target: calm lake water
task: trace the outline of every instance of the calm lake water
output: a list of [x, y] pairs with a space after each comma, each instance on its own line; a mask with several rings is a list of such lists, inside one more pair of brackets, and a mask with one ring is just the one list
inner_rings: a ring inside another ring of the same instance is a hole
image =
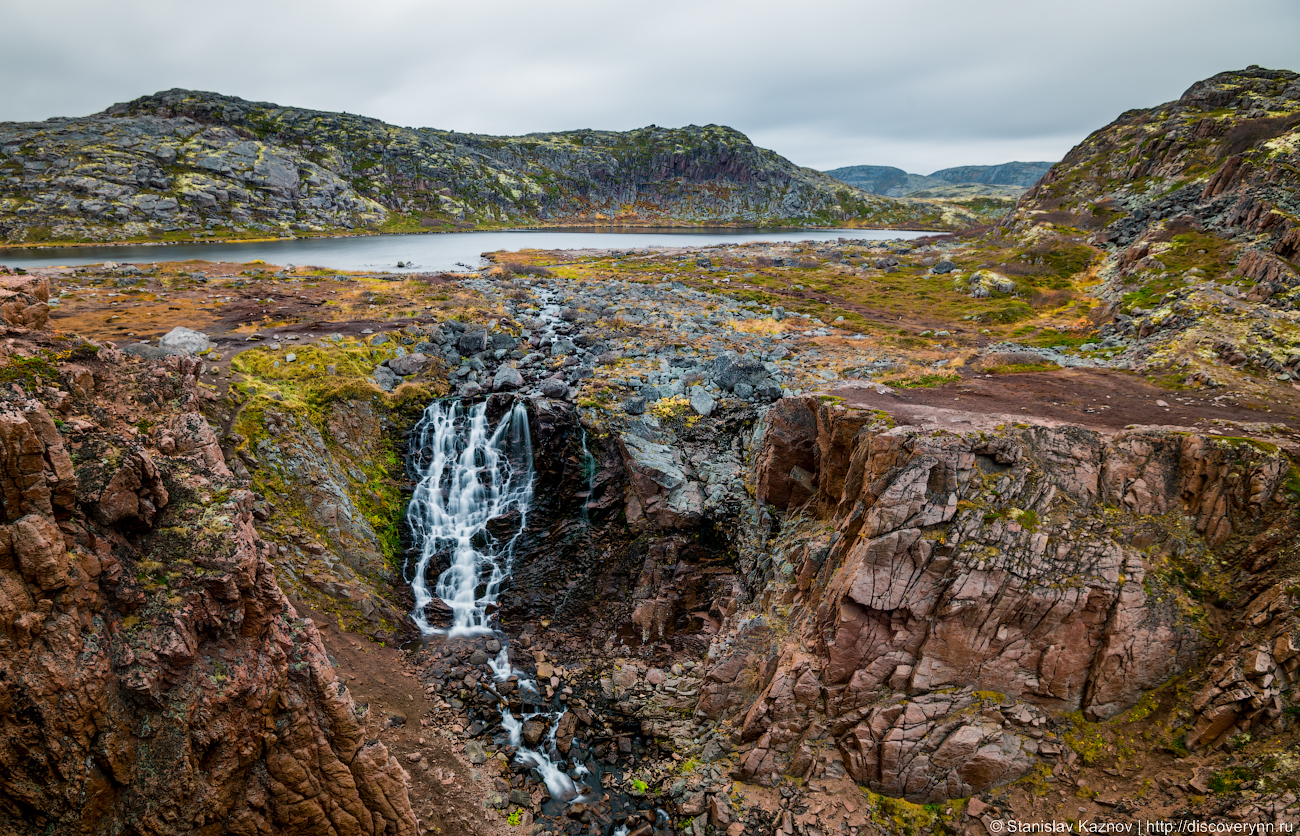
[[25, 268], [80, 265], [112, 261], [122, 263], [197, 260], [243, 262], [259, 260], [278, 265], [311, 265], [330, 269], [398, 271], [397, 261], [404, 262], [406, 271], [451, 271], [478, 268], [482, 263], [481, 254], [490, 251], [532, 249], [629, 249], [649, 247], [693, 247], [759, 241], [835, 241], [840, 238], [878, 240], [889, 239], [912, 239], [933, 233], [893, 230], [731, 230], [727, 229], [611, 230], [548, 229], [544, 230], [496, 231], [411, 235], [385, 235], [341, 238], [292, 240], [236, 244], [183, 244], [160, 246], [77, 247], [40, 249], [0, 247], [0, 265]]

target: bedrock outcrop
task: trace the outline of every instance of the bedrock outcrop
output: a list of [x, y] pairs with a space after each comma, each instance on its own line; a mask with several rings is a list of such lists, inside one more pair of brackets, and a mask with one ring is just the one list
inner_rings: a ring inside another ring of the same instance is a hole
[[[33, 339], [7, 343], [9, 370], [43, 361], [41, 383], [23, 378], [0, 393], [0, 769], [0, 833], [135, 834], [415, 834], [405, 772], [382, 744], [364, 739], [348, 689], [335, 673], [312, 622], [298, 616], [276, 583], [269, 552], [253, 527], [254, 494], [228, 472], [207, 421], [197, 412], [197, 361], [173, 356], [155, 364], [90, 345], [34, 333]], [[156, 424], [152, 434], [138, 429], [146, 418]]]
[[[754, 458], [756, 498], [782, 521], [742, 550], [741, 568], [756, 601], [732, 614], [714, 641], [696, 717], [734, 720], [744, 747], [736, 776], [765, 783], [779, 774], [812, 775], [838, 767], [877, 792], [928, 802], [963, 796], [1016, 779], [1041, 759], [1061, 754], [1051, 718], [1080, 710], [1089, 721], [1105, 720], [1133, 706], [1144, 693], [1189, 670], [1210, 646], [1200, 604], [1172, 578], [1191, 565], [1210, 566], [1240, 541], [1269, 530], [1286, 506], [1287, 456], [1271, 445], [1149, 428], [1108, 435], [1079, 427], [1019, 424], [991, 432], [957, 433], [892, 424], [887, 418], [806, 399], [786, 399], [770, 408]], [[1255, 699], [1261, 705], [1287, 687], [1272, 649], [1288, 661], [1296, 655], [1284, 635], [1240, 665], [1225, 661], [1220, 681], [1269, 678], [1274, 690]], [[1227, 687], [1209, 686], [1200, 700], [1223, 716], [1197, 727], [1192, 744], [1213, 740], [1246, 714], [1221, 707]]]

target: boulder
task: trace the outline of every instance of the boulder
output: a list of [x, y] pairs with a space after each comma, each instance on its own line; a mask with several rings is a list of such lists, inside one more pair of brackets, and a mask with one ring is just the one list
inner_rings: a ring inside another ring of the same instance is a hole
[[385, 365], [379, 365], [374, 369], [373, 378], [376, 384], [382, 389], [386, 391], [392, 391], [401, 383], [401, 379], [395, 371]]
[[716, 401], [702, 388], [704, 387], [693, 387], [692, 393], [689, 399], [689, 403], [694, 411], [701, 416], [706, 417], [712, 413], [716, 407]]
[[480, 329], [476, 329], [467, 331], [461, 335], [457, 341], [457, 346], [462, 354], [467, 355], [473, 355], [488, 349], [488, 334], [486, 330]]
[[569, 387], [562, 380], [552, 377], [543, 380], [540, 385], [540, 390], [544, 397], [554, 399], [567, 399], [569, 394]]
[[43, 516], [33, 514], [17, 519], [11, 529], [12, 549], [23, 578], [46, 592], [67, 586], [69, 579], [69, 563], [62, 533], [54, 522]]
[[956, 269], [956, 265], [951, 261], [947, 259], [941, 260], [933, 266], [931, 272], [935, 274], [945, 274], [950, 273]]
[[415, 353], [389, 360], [387, 364], [392, 371], [401, 376], [409, 376], [420, 373], [428, 364], [430, 359], [427, 355], [420, 353]]
[[732, 391], [736, 384], [744, 382], [752, 386], [765, 375], [765, 370], [761, 362], [751, 357], [742, 357], [733, 352], [726, 352], [714, 359], [709, 369], [710, 375], [719, 387], [727, 391]]
[[213, 348], [213, 344], [205, 333], [182, 326], [178, 326], [159, 339], [159, 347], [171, 353], [180, 353], [192, 355], [202, 354]]
[[629, 499], [628, 521], [644, 516], [657, 527], [670, 530], [690, 527], [698, 523], [703, 514], [703, 493], [699, 484], [688, 478], [679, 452], [670, 446], [651, 441], [630, 433], [620, 435], [620, 446], [634, 496]]
[[502, 365], [497, 371], [493, 379], [493, 391], [512, 391], [521, 388], [524, 384], [524, 380], [522, 375], [517, 368]]
[[43, 328], [48, 323], [49, 307], [49, 279], [41, 276], [0, 275], [0, 321], [16, 327], [36, 329]]

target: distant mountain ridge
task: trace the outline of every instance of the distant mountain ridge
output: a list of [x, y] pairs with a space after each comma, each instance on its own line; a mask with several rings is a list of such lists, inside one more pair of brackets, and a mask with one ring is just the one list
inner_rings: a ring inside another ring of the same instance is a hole
[[1014, 161], [1002, 164], [961, 166], [943, 169], [928, 175], [912, 174], [896, 167], [868, 165], [848, 166], [826, 171], [829, 176], [873, 194], [891, 197], [906, 197], [922, 191], [941, 189], [954, 185], [971, 184], [991, 186], [1008, 186], [1024, 190], [1032, 186], [1052, 167], [1053, 162], [1039, 161], [1030, 162]]
[[953, 229], [969, 224], [975, 216], [963, 208], [879, 197], [792, 162], [727, 126], [648, 127], [626, 132], [583, 130], [505, 137], [400, 127], [371, 118], [254, 102], [220, 94], [177, 89], [115, 105], [95, 115], [33, 123], [0, 123], [0, 243], [30, 243], [212, 239], [345, 233], [349, 231], [407, 232], [537, 225], [818, 225]]

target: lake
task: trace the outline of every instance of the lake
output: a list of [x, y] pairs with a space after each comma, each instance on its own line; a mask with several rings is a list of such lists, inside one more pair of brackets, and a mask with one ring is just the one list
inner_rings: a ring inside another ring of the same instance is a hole
[[[634, 249], [648, 247], [693, 247], [761, 241], [835, 241], [840, 238], [878, 240], [911, 239], [935, 233], [897, 230], [786, 230], [676, 229], [563, 229], [491, 231], [413, 235], [385, 235], [268, 241], [255, 243], [94, 246], [39, 249], [23, 248], [0, 248], [0, 265], [25, 268], [80, 265], [104, 262], [139, 263], [192, 260], [247, 262], [259, 260], [278, 265], [311, 265], [331, 269], [360, 271], [454, 271], [481, 267], [481, 252], [529, 249]], [[398, 260], [407, 266], [397, 269]]]

